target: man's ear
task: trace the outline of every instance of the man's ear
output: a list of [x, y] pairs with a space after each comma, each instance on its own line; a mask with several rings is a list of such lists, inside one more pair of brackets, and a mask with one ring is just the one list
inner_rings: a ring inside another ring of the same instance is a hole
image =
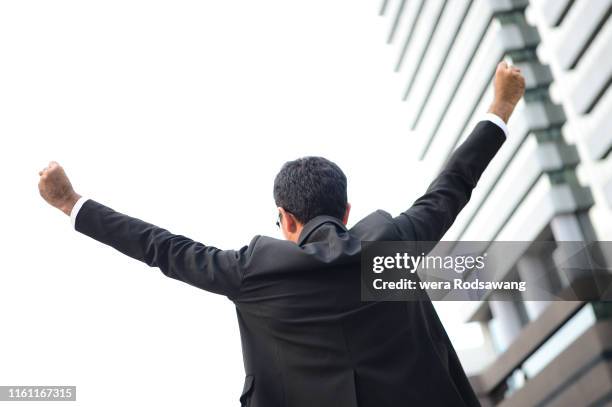
[[286, 232], [290, 234], [295, 234], [299, 226], [297, 221], [294, 216], [283, 208], [278, 206], [278, 209], [281, 214], [281, 228]]
[[278, 207], [282, 219], [281, 222], [281, 229], [284, 236], [287, 240], [297, 243], [300, 234], [302, 230], [303, 226], [295, 217], [294, 215], [288, 212], [284, 209], [282, 207]]
[[342, 221], [344, 225], [347, 225], [350, 212], [351, 206], [351, 204], [347, 202], [345, 214], [344, 215]]

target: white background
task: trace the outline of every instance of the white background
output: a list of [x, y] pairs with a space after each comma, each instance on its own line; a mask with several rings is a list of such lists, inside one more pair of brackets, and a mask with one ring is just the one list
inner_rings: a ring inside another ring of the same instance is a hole
[[[407, 208], [429, 182], [432, 174], [413, 155], [401, 96], [403, 89], [392, 69], [395, 60], [385, 43], [389, 22], [378, 16], [379, 1], [165, 1], [23, 1], [0, 2], [0, 169], [2, 188], [0, 219], [0, 385], [77, 385], [77, 402], [69, 406], [149, 405], [206, 406], [237, 405], [244, 377], [235, 311], [230, 301], [167, 278], [160, 273], [71, 230], [69, 218], [44, 203], [37, 192], [38, 171], [52, 159], [62, 163], [77, 191], [114, 208], [220, 248], [239, 248], [259, 233], [278, 237], [271, 182], [284, 161], [306, 155], [321, 155], [336, 161], [349, 177], [349, 199], [353, 206], [352, 223], [378, 207], [395, 214]], [[445, 318], [458, 347], [472, 342], [457, 329], [461, 321]]]

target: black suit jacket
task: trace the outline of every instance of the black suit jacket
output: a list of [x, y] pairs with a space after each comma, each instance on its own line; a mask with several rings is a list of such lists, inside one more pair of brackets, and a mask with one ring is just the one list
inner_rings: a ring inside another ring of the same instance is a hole
[[505, 140], [504, 132], [491, 122], [483, 121], [454, 153], [427, 191], [410, 209], [396, 217], [380, 210], [368, 215], [349, 230], [337, 218], [322, 216], [313, 219], [305, 225], [297, 244], [264, 236], [255, 236], [248, 245], [239, 250], [220, 250], [115, 211], [92, 200], [85, 203], [76, 217], [76, 229], [87, 235], [153, 267], [159, 267], [164, 274], [208, 291], [224, 295], [235, 303], [241, 336], [246, 376], [240, 400], [243, 406], [257, 407], [430, 406], [477, 406], [478, 402], [431, 302], [360, 302], [360, 259], [361, 241], [386, 240], [439, 241], [466, 203], [481, 174]]

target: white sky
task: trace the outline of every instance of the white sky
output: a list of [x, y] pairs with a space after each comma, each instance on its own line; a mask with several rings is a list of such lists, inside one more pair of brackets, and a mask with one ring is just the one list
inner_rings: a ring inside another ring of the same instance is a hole
[[[69, 406], [148, 405], [235, 405], [242, 388], [243, 370], [237, 324], [231, 301], [166, 278], [160, 273], [72, 231], [67, 217], [44, 203], [37, 194], [37, 171], [53, 159], [64, 165], [77, 191], [116, 209], [221, 248], [239, 248], [257, 234], [276, 235], [272, 179], [284, 161], [306, 155], [323, 155], [337, 162], [348, 175], [353, 221], [380, 207], [395, 214], [407, 208], [432, 178], [427, 167], [415, 162], [401, 100], [403, 85], [393, 71], [395, 54], [385, 43], [390, 22], [378, 16], [379, 1], [244, 1], [222, 2], [175, 1], [28, 1], [0, 2], [0, 167], [4, 192], [0, 214], [3, 263], [0, 273], [0, 385], [77, 385], [78, 401]], [[446, 318], [452, 331], [462, 321]]]

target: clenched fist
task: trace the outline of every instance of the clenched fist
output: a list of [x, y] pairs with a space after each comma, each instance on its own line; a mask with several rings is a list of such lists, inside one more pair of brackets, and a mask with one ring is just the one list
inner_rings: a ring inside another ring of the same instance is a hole
[[525, 92], [525, 80], [519, 68], [509, 65], [505, 62], [500, 62], [497, 67], [495, 74], [494, 84], [495, 96], [489, 112], [496, 114], [506, 122], [508, 121], [516, 105]]
[[51, 161], [48, 166], [39, 172], [40, 178], [38, 185], [40, 194], [50, 205], [59, 209], [68, 215], [80, 197], [74, 190], [63, 168], [57, 162]]

